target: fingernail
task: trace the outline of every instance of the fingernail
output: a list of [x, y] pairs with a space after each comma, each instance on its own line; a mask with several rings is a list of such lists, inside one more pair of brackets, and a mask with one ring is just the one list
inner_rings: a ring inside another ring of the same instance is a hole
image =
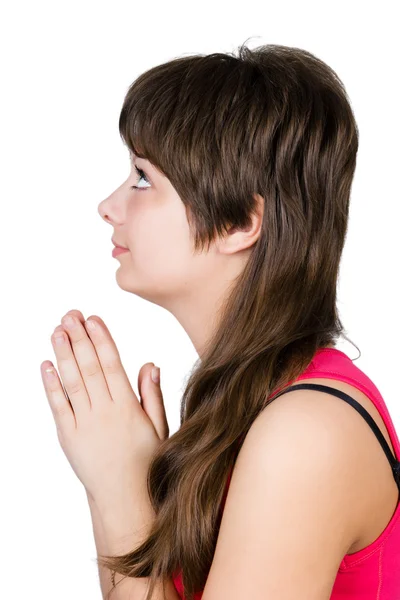
[[96, 324], [94, 320], [89, 320], [91, 319], [85, 321], [85, 323], [86, 327], [91, 331], [95, 331], [96, 329]]
[[151, 373], [151, 377], [154, 383], [159, 383], [160, 381], [160, 368], [158, 367], [153, 367]]
[[50, 368], [46, 368], [45, 371], [46, 377], [50, 380], [54, 380], [56, 377], [56, 373], [54, 368], [52, 367], [48, 367]]
[[76, 323], [75, 318], [70, 315], [69, 315], [62, 317], [62, 323], [66, 325], [67, 327], [72, 328], [76, 327]]

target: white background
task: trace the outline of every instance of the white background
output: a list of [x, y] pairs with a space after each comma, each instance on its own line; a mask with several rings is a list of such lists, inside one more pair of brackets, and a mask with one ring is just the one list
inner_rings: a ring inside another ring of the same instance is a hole
[[[398, 22], [395, 18], [395, 2], [364, 3], [280, 2], [213, 3], [153, 2], [94, 2], [84, 0], [67, 2], [4, 2], [0, 14], [1, 74], [1, 304], [1, 404], [1, 598], [8, 600], [27, 598], [82, 600], [101, 598], [90, 517], [85, 492], [59, 446], [54, 421], [42, 384], [40, 365], [45, 359], [55, 361], [50, 336], [64, 314], [74, 308], [103, 317], [114, 337], [136, 392], [139, 367], [150, 360], [160, 367], [171, 435], [179, 428], [179, 404], [186, 377], [198, 355], [178, 322], [165, 310], [119, 289], [114, 276], [120, 261], [111, 257], [112, 228], [100, 218], [96, 207], [128, 176], [128, 155], [118, 133], [119, 114], [127, 88], [138, 75], [157, 64], [187, 53], [230, 52], [250, 37], [249, 47], [272, 43], [303, 47], [329, 64], [345, 83], [360, 131], [360, 146], [352, 193], [349, 231], [342, 261], [338, 293], [340, 315], [349, 337], [359, 346], [362, 356], [354, 363], [372, 379], [384, 397], [396, 427], [400, 433], [398, 286], [399, 272], [399, 155]], [[337, 346], [354, 359], [359, 355], [357, 349], [347, 342]]]

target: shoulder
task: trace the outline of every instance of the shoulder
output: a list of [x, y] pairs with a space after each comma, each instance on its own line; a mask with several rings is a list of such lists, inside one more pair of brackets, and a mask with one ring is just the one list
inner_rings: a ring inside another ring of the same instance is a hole
[[356, 539], [354, 520], [355, 507], [354, 490], [359, 468], [357, 461], [357, 442], [352, 434], [354, 422], [350, 406], [320, 391], [298, 390], [284, 395], [263, 410], [249, 429], [235, 463], [222, 517], [214, 558], [204, 592], [203, 600], [218, 600], [222, 597], [236, 598], [247, 597], [257, 600], [275, 597], [300, 600], [328, 600], [342, 559]]
[[268, 469], [268, 475], [274, 477], [292, 474], [296, 480], [296, 469], [301, 469], [303, 475], [314, 476], [321, 474], [328, 487], [337, 486], [336, 478], [342, 483], [336, 500], [348, 501], [349, 484], [353, 481], [353, 475], [359, 471], [359, 454], [360, 436], [356, 433], [365, 431], [365, 423], [358, 412], [351, 406], [335, 396], [316, 390], [299, 389], [283, 395], [275, 400], [262, 411], [251, 426], [242, 445], [234, 469], [242, 470], [241, 465], [247, 466], [255, 461], [259, 468]]

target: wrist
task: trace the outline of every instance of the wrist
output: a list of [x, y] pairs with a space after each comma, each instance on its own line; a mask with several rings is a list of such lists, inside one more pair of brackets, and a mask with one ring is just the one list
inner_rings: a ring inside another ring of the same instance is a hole
[[154, 522], [156, 516], [147, 494], [142, 496], [126, 495], [115, 499], [113, 503], [109, 502], [100, 502], [96, 500], [88, 498], [89, 505], [92, 516], [99, 524], [103, 532], [104, 539], [110, 552], [119, 553], [123, 553], [131, 551], [142, 543], [147, 537]]
[[132, 488], [116, 489], [111, 492], [99, 494], [95, 497], [86, 492], [88, 502], [90, 509], [95, 511], [105, 517], [109, 514], [114, 515], [115, 512], [129, 510], [139, 503], [141, 505], [151, 504], [148, 494], [147, 488], [147, 484], [143, 483], [142, 485], [136, 485], [134, 489]]

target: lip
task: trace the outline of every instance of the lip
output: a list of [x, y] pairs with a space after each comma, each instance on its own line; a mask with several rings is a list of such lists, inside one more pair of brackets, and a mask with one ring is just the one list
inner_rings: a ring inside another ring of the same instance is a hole
[[112, 256], [115, 257], [122, 253], [130, 252], [129, 251], [128, 249], [116, 246], [112, 251]]
[[122, 246], [118, 244], [117, 244], [113, 239], [111, 240], [114, 246], [118, 248], [121, 248], [127, 250], [127, 248]]

